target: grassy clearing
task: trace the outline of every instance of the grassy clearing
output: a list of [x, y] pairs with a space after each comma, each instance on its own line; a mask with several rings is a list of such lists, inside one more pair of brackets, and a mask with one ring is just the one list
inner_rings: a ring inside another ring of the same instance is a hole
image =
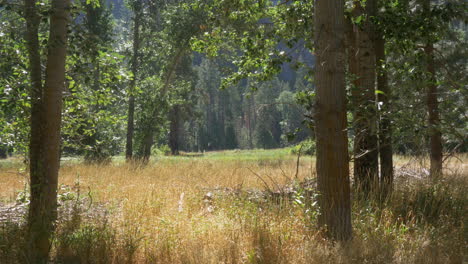
[[[397, 178], [395, 195], [386, 206], [375, 205], [366, 201], [353, 201], [354, 240], [346, 245], [333, 245], [324, 241], [315, 225], [317, 208], [304, 206], [306, 190], [296, 189], [292, 196], [275, 199], [261, 197], [263, 189], [277, 190], [294, 181], [296, 170], [296, 158], [284, 150], [265, 151], [257, 150], [206, 153], [202, 156], [190, 157], [166, 157], [157, 159], [144, 168], [132, 166], [119, 162], [105, 166], [83, 165], [76, 162], [64, 163], [60, 172], [60, 183], [67, 187], [62, 187], [60, 199], [70, 202], [70, 210], [59, 220], [53, 252], [55, 261], [61, 263], [463, 263], [467, 261], [465, 253], [467, 249], [466, 212], [468, 177], [464, 173], [463, 160], [450, 162], [451, 174], [442, 182], [432, 183], [410, 176]], [[10, 223], [0, 228], [0, 258], [7, 263], [15, 263], [22, 255], [21, 240], [14, 239], [22, 236], [22, 228]], [[3, 202], [12, 202], [24, 187], [25, 178], [15, 174], [17, 168], [11, 166], [0, 171], [0, 191]], [[311, 177], [312, 158], [303, 158], [300, 163], [298, 181]], [[411, 173], [419, 173], [408, 168], [415, 162], [408, 158], [400, 157], [397, 162]], [[77, 200], [77, 191], [81, 198]]]

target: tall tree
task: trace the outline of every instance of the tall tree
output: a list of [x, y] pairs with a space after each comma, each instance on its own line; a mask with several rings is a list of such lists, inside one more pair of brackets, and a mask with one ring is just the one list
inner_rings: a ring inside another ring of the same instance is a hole
[[[382, 197], [387, 196], [391, 191], [393, 183], [393, 157], [392, 136], [392, 132], [390, 116], [390, 110], [391, 112], [390, 104], [391, 90], [388, 81], [386, 64], [385, 43], [383, 28], [381, 27], [375, 33], [375, 51], [377, 75], [377, 99], [379, 107], [379, 126], [378, 130], [379, 144], [380, 180], [380, 185], [382, 192]], [[379, 1], [379, 5], [383, 5], [383, 1]]]
[[51, 10], [47, 60], [45, 74], [45, 83], [42, 90], [41, 83], [41, 78], [39, 45], [37, 33], [38, 17], [35, 0], [27, 0], [25, 3], [28, 32], [28, 44], [30, 55], [32, 87], [32, 103], [35, 104], [31, 114], [31, 131], [30, 156], [31, 160], [30, 173], [31, 197], [28, 218], [28, 232], [29, 260], [33, 263], [47, 263], [51, 242], [51, 234], [54, 228], [54, 224], [57, 214], [57, 190], [60, 149], [60, 135], [62, 100], [62, 93], [64, 89], [65, 75], [65, 67], [67, 36], [67, 27], [69, 20], [70, 0], [53, 0]]
[[[26, 38], [26, 42], [28, 49], [29, 60], [31, 87], [30, 93], [31, 97], [31, 115], [30, 120], [31, 124], [29, 150], [30, 172], [31, 178], [42, 178], [39, 173], [41, 166], [40, 162], [41, 118], [41, 109], [43, 94], [41, 60], [40, 47], [38, 33], [40, 21], [41, 18], [38, 13], [36, 5], [36, 0], [25, 0], [25, 14], [27, 30]], [[33, 174], [37, 172], [37, 176]], [[33, 188], [31, 188], [31, 192], [33, 192]]]
[[354, 13], [354, 18], [356, 22], [353, 26], [355, 48], [350, 56], [354, 56], [354, 64], [351, 68], [355, 71], [354, 84], [351, 91], [353, 108], [354, 144], [354, 178], [356, 187], [360, 189], [364, 195], [368, 195], [371, 190], [378, 182], [378, 161], [377, 118], [375, 99], [376, 62], [374, 44], [374, 27], [371, 18], [375, 17], [376, 5], [375, 0], [369, 0], [364, 3], [361, 1], [355, 1]]
[[[173, 94], [172, 90], [177, 90], [177, 86], [183, 82], [180, 77], [187, 62], [191, 65], [191, 57], [189, 51], [191, 38], [200, 33], [203, 14], [191, 8], [184, 3], [179, 1], [161, 1], [164, 3], [149, 2], [149, 9], [152, 14], [147, 16], [148, 20], [152, 20], [149, 24], [154, 26], [149, 30], [157, 37], [152, 39], [148, 38], [146, 34], [142, 40], [150, 40], [144, 43], [145, 47], [141, 52], [150, 52], [151, 55], [157, 54], [158, 60], [155, 64], [149, 62], [147, 58], [141, 58], [142, 64], [152, 71], [145, 73], [151, 75], [157, 75], [161, 76], [161, 85], [159, 88], [157, 101], [164, 99], [170, 99]], [[163, 130], [163, 124], [154, 122], [159, 116], [163, 116], [167, 117], [169, 105], [164, 105], [153, 102], [152, 107], [148, 112], [150, 124], [141, 126], [145, 128], [144, 131], [137, 131], [142, 135], [139, 139], [146, 139], [139, 144], [147, 150], [144, 154], [140, 152], [138, 157], [145, 161], [149, 160], [150, 150], [155, 140], [149, 140], [161, 135], [155, 132]], [[150, 51], [148, 46], [152, 46], [154, 42], [158, 43], [157, 50]], [[160, 52], [162, 48], [168, 52]], [[163, 19], [167, 22], [165, 23], [160, 23]], [[149, 27], [145, 23], [145, 29]]]
[[138, 70], [139, 64], [139, 59], [138, 55], [140, 48], [140, 28], [142, 16], [142, 4], [141, 0], [136, 0], [132, 2], [132, 6], [134, 13], [133, 43], [132, 65], [131, 66], [132, 68], [133, 78], [130, 83], [129, 92], [127, 125], [126, 154], [126, 160], [128, 161], [133, 158], [133, 147], [134, 125], [135, 103], [135, 90], [137, 79]]
[[316, 98], [315, 133], [317, 141], [317, 157], [316, 164], [318, 189], [320, 193], [319, 200], [320, 210], [319, 225], [326, 230], [326, 234], [332, 239], [343, 241], [352, 238], [349, 168], [346, 109], [344, 36], [345, 32], [344, 9], [344, 0], [316, 0], [314, 14], [316, 59]]
[[[430, 175], [433, 179], [442, 173], [442, 163], [443, 157], [442, 150], [442, 135], [439, 127], [440, 123], [438, 104], [438, 90], [436, 82], [436, 70], [434, 60], [434, 42], [430, 35], [432, 35], [428, 32], [424, 49], [426, 57], [426, 70], [429, 75], [429, 78], [427, 86], [427, 99], [428, 120], [430, 143]], [[423, 0], [422, 6], [423, 8], [423, 15], [427, 23], [430, 23], [431, 19], [431, 7], [430, 0]]]

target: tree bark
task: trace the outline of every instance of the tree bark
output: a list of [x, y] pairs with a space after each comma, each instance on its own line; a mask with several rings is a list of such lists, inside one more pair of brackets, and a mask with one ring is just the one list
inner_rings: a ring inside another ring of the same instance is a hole
[[142, 8], [140, 0], [136, 0], [134, 8], [134, 22], [133, 49], [132, 68], [133, 78], [130, 83], [129, 92], [128, 114], [127, 121], [127, 127], [126, 150], [126, 160], [128, 161], [132, 160], [133, 156], [133, 148], [134, 126], [135, 98], [134, 92], [136, 86], [138, 70], [139, 65], [138, 56], [139, 49], [140, 43], [140, 35], [141, 13]]
[[366, 15], [367, 19], [358, 25], [354, 25], [354, 31], [356, 34], [356, 77], [352, 91], [352, 100], [354, 112], [354, 130], [355, 134], [354, 143], [354, 177], [355, 185], [360, 192], [366, 197], [378, 186], [378, 149], [377, 126], [377, 115], [375, 101], [375, 84], [376, 76], [374, 40], [373, 26], [370, 18], [375, 15], [375, 0], [368, 0], [364, 8], [359, 0], [355, 2], [355, 9], [358, 16]]
[[388, 82], [387, 73], [385, 67], [386, 60], [385, 49], [385, 40], [383, 39], [382, 32], [376, 35], [375, 45], [377, 73], [377, 90], [381, 92], [377, 92], [377, 100], [380, 106], [379, 127], [379, 146], [380, 168], [381, 173], [380, 178], [381, 196], [384, 198], [390, 194], [393, 188], [393, 159], [392, 136], [392, 131], [390, 117], [390, 103], [391, 91]]
[[[434, 60], [434, 43], [429, 38], [424, 49], [426, 56], [426, 69], [430, 77], [427, 88], [427, 98], [428, 120], [428, 125], [430, 141], [430, 178], [436, 178], [442, 174], [443, 158], [442, 134], [439, 128], [440, 122], [438, 103], [438, 89], [436, 83], [436, 72]], [[430, 20], [431, 14], [430, 0], [424, 0], [423, 5], [423, 10], [426, 18]]]
[[327, 236], [332, 239], [340, 241], [349, 240], [352, 236], [349, 170], [346, 108], [344, 35], [345, 31], [344, 10], [344, 2], [340, 0], [315, 0], [315, 44], [317, 61], [316, 66], [316, 108], [315, 125], [317, 142], [317, 159], [316, 164], [318, 189], [320, 193], [319, 200], [320, 209], [319, 224], [324, 229]]
[[35, 173], [39, 171], [40, 165], [40, 159], [41, 121], [41, 109], [43, 92], [41, 63], [40, 52], [40, 48], [38, 36], [38, 31], [40, 23], [40, 18], [36, 8], [36, 0], [25, 0], [25, 16], [27, 29], [26, 42], [28, 51], [31, 88], [30, 92], [31, 98], [31, 108], [30, 127], [31, 125], [29, 148], [29, 162], [31, 182], [33, 182], [32, 178], [37, 178]]
[[171, 123], [170, 126], [169, 141], [169, 145], [171, 150], [171, 154], [174, 155], [179, 155], [179, 134], [180, 130], [179, 117], [180, 119], [179, 112], [179, 108], [178, 106], [174, 106], [170, 114]]
[[29, 256], [31, 263], [47, 263], [51, 242], [51, 235], [54, 229], [54, 224], [57, 214], [57, 194], [58, 174], [60, 163], [60, 134], [62, 103], [62, 93], [64, 89], [65, 75], [65, 67], [67, 36], [67, 27], [69, 20], [70, 0], [53, 0], [52, 5], [52, 11], [50, 17], [50, 27], [45, 82], [41, 107], [41, 122], [39, 131], [38, 146], [31, 144], [31, 151], [40, 150], [32, 155], [33, 159], [31, 163], [30, 173], [31, 183], [31, 198], [28, 218]]

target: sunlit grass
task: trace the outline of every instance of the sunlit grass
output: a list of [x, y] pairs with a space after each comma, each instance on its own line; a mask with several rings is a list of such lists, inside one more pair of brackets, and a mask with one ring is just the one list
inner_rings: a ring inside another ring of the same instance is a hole
[[[300, 203], [289, 201], [265, 201], [251, 196], [249, 192], [255, 190], [276, 189], [293, 181], [296, 176], [296, 156], [288, 154], [288, 150], [207, 152], [203, 156], [187, 157], [162, 157], [152, 160], [148, 166], [141, 167], [117, 161], [107, 166], [85, 165], [75, 162], [64, 162], [60, 172], [60, 184], [75, 186], [79, 183], [80, 195], [97, 205], [103, 205], [109, 211], [105, 219], [83, 220], [68, 231], [65, 224], [59, 224], [55, 253], [60, 258], [81, 256], [82, 262], [86, 259], [92, 263], [337, 263], [462, 263], [466, 241], [460, 219], [467, 220], [460, 212], [467, 201], [462, 189], [468, 186], [463, 159], [450, 162], [450, 170], [458, 172], [438, 187], [425, 182], [398, 181], [395, 196], [386, 206], [378, 209], [356, 201], [353, 207], [354, 240], [349, 245], [336, 245], [325, 243], [316, 227], [313, 211], [306, 214]], [[12, 202], [19, 190], [24, 189], [25, 179], [18, 167], [10, 166], [0, 170], [0, 191], [2, 200]], [[313, 158], [305, 157], [300, 160], [297, 181], [312, 176]], [[397, 157], [396, 162], [400, 167], [415, 162], [409, 157]], [[440, 218], [432, 215], [437, 206]], [[213, 192], [213, 198], [206, 199], [207, 192]], [[301, 194], [297, 193], [293, 199], [300, 199]]]

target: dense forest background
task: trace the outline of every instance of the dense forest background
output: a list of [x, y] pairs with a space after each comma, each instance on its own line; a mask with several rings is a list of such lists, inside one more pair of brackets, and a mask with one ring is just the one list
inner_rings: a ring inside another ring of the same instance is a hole
[[[307, 68], [295, 72], [289, 63], [283, 63], [281, 73], [270, 81], [256, 82], [245, 79], [232, 87], [221, 89], [221, 80], [236, 68], [227, 58], [212, 58], [199, 53], [190, 51], [188, 46], [180, 47], [174, 38], [181, 37], [188, 41], [200, 32], [183, 32], [189, 30], [199, 31], [199, 25], [184, 2], [168, 1], [154, 2], [151, 9], [145, 9], [138, 17], [142, 24], [136, 58], [138, 65], [134, 67], [134, 21], [132, 7], [122, 1], [101, 1], [97, 7], [83, 2], [82, 10], [77, 10], [70, 31], [69, 58], [67, 62], [67, 86], [64, 94], [65, 100], [62, 147], [64, 155], [84, 155], [93, 161], [97, 156], [104, 158], [121, 153], [125, 144], [128, 86], [133, 85], [136, 109], [135, 122], [135, 151], [143, 155], [145, 133], [150, 130], [154, 138], [151, 144], [164, 151], [169, 146], [173, 153], [180, 151], [203, 151], [227, 149], [275, 148], [287, 146], [303, 140], [309, 135], [308, 128], [302, 122], [305, 111], [295, 100], [295, 92], [313, 91]], [[28, 86], [26, 47], [21, 39], [26, 29], [16, 23], [20, 15], [3, 10], [2, 31], [2, 65], [2, 109], [9, 110], [2, 112], [2, 156], [7, 152], [25, 153], [27, 140]], [[304, 49], [296, 54], [300, 61], [311, 67], [314, 59]], [[168, 67], [174, 67], [174, 75], [167, 91], [162, 88], [165, 76]], [[184, 49], [184, 59], [174, 58], [180, 49]], [[288, 141], [287, 136], [299, 130], [297, 138]], [[173, 20], [185, 19], [186, 25], [176, 25]], [[180, 36], [170, 35], [175, 29]], [[42, 35], [44, 42], [48, 36]]]
[[[311, 107], [298, 103], [297, 96], [315, 92], [311, 76], [314, 60], [302, 38], [288, 43], [284, 39], [273, 45], [275, 53], [288, 54], [288, 61], [278, 61], [278, 69], [264, 81], [255, 77], [239, 79], [236, 83], [220, 90], [222, 80], [238, 70], [235, 59], [244, 56], [235, 46], [220, 46], [219, 56], [191, 51], [195, 39], [202, 37], [215, 27], [207, 25], [209, 17], [186, 1], [125, 2], [116, 0], [91, 3], [76, 3], [72, 13], [68, 53], [62, 140], [63, 155], [85, 155], [89, 160], [104, 159], [123, 152], [126, 138], [127, 103], [129, 94], [135, 99], [135, 129], [134, 150], [137, 155], [148, 155], [148, 149], [169, 151], [175, 154], [179, 151], [203, 151], [227, 149], [276, 148], [295, 144], [306, 139], [310, 133], [310, 124], [306, 125]], [[28, 140], [28, 117], [29, 107], [27, 50], [24, 42], [25, 26], [19, 22], [21, 14], [15, 1], [4, 1], [2, 6], [1, 43], [1, 96], [2, 157], [9, 153], [25, 153]], [[390, 109], [394, 129], [393, 140], [395, 152], [403, 154], [425, 153], [428, 139], [424, 98], [425, 72], [414, 62], [422, 56], [416, 45], [412, 51], [395, 36], [388, 44], [388, 51], [399, 50], [390, 55], [387, 67], [392, 94]], [[466, 43], [467, 25], [460, 20], [453, 20], [440, 32], [435, 64], [440, 65], [437, 77], [444, 144], [446, 151], [467, 151], [464, 131], [466, 127], [466, 74]], [[40, 42], [47, 42], [47, 34], [40, 33]], [[309, 7], [298, 6], [296, 12]], [[45, 31], [45, 26], [38, 30]]]

